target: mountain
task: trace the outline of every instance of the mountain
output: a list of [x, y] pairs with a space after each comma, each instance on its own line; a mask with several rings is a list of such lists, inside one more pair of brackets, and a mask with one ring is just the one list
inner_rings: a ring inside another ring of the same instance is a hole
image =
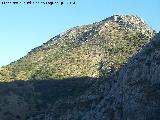
[[159, 77], [160, 67], [160, 33], [157, 33], [143, 21], [140, 17], [132, 15], [114, 15], [104, 20], [91, 24], [73, 28], [52, 38], [47, 42], [40, 46], [32, 50], [24, 57], [4, 67], [0, 68], [0, 120], [80, 120], [159, 120], [160, 108], [160, 81]]
[[93, 77], [97, 77], [102, 76], [98, 69], [101, 63], [104, 62], [104, 69], [106, 73], [113, 69], [118, 70], [121, 65], [127, 62], [128, 58], [135, 54], [145, 43], [149, 42], [150, 39], [154, 34], [153, 30], [142, 20], [136, 16], [125, 16], [115, 15], [99, 22], [94, 23], [89, 25], [84, 25], [80, 27], [75, 27], [50, 39], [48, 42], [43, 44], [43, 45], [36, 48], [31, 51], [24, 57], [8, 65], [1, 68], [0, 71], [0, 81], [27, 80], [34, 80], [57, 79], [61, 79], [71, 77], [81, 77], [86, 76]]

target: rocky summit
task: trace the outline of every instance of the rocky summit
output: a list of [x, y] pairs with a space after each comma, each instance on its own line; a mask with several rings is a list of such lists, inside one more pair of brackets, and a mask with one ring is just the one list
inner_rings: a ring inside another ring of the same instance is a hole
[[18, 60], [0, 68], [0, 120], [80, 120], [160, 120], [160, 79], [159, 75], [160, 69], [160, 33], [157, 33], [143, 21], [140, 17], [132, 15], [113, 15], [113, 16], [92, 24], [74, 27], [65, 32], [58, 35], [52, 38], [47, 42], [40, 46], [32, 50], [25, 56]]

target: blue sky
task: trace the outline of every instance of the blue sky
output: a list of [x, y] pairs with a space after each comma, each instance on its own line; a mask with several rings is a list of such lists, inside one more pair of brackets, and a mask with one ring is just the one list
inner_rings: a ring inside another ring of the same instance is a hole
[[[75, 0], [77, 4], [73, 5], [66, 4], [62, 5], [51, 5], [53, 6], [39, 4], [25, 5], [27, 4], [16, 5], [10, 4], [6, 5], [2, 5], [0, 0], [0, 66], [8, 64], [22, 57], [27, 54], [30, 50], [44, 43], [56, 35], [72, 27], [92, 23], [96, 21], [99, 21], [106, 18], [111, 16], [114, 14], [126, 14], [130, 15], [130, 14], [139, 16], [147, 22], [151, 27], [157, 31], [160, 31], [160, 12], [159, 14], [160, 9], [159, 4], [160, 6], [160, 0]], [[62, 0], [65, 2], [69, 1], [73, 2], [73, 0]], [[17, 0], [20, 1], [25, 1], [23, 0]], [[48, 1], [53, 1], [51, 0], [45, 0]], [[8, 1], [4, 0], [2, 1]], [[40, 1], [46, 1], [42, 0]], [[61, 0], [56, 0], [59, 1]]]

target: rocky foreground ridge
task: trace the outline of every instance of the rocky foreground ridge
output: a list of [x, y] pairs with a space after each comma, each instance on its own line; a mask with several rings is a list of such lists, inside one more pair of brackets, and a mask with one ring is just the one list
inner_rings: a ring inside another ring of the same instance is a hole
[[21, 59], [1, 68], [0, 71], [0, 118], [3, 120], [80, 120], [160, 120], [160, 81], [159, 77], [160, 67], [160, 33], [157, 33], [152, 29], [141, 19], [137, 16], [123, 15], [114, 15], [104, 20], [88, 25], [73, 28], [51, 39], [46, 43], [34, 49]]

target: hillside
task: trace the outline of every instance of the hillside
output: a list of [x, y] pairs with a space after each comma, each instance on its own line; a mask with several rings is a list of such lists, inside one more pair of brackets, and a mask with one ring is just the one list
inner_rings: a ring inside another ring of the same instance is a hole
[[115, 15], [99, 22], [94, 23], [89, 25], [86, 25], [78, 27], [71, 28], [71, 29], [52, 38], [46, 43], [30, 51], [27, 55], [20, 59], [8, 65], [1, 68], [0, 71], [0, 81], [27, 80], [34, 80], [55, 79], [59, 79], [71, 77], [81, 77], [86, 76], [93, 77], [97, 77], [101, 76], [101, 72], [99, 70], [100, 64], [104, 64], [103, 70], [106, 74], [111, 70], [119, 70], [120, 66], [127, 62], [128, 58], [137, 52], [143, 45], [147, 43], [154, 34], [152, 29], [142, 20], [136, 16], [121, 16]]
[[145, 23], [142, 19], [137, 16], [129, 15], [115, 15], [98, 22], [73, 28], [52, 38], [46, 43], [32, 50], [24, 57], [4, 67], [0, 68], [0, 120], [70, 120], [159, 120], [160, 108], [160, 81], [159, 77], [160, 65], [160, 33], [157, 33]]

